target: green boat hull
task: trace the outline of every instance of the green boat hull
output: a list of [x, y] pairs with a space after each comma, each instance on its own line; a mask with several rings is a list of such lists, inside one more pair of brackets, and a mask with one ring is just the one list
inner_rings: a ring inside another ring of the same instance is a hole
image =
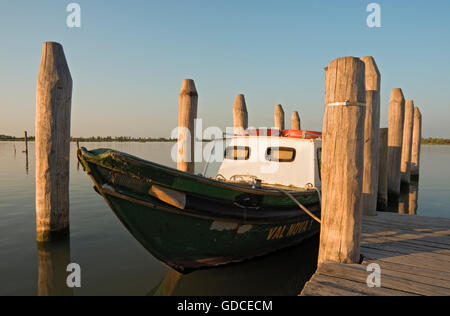
[[[221, 265], [246, 260], [285, 248], [297, 244], [319, 232], [320, 225], [281, 194], [271, 191], [255, 190], [237, 186], [227, 186], [217, 181], [213, 185], [205, 179], [151, 163], [117, 152], [104, 150], [89, 152], [83, 149], [78, 152], [78, 156], [85, 169], [94, 181], [96, 190], [102, 195], [116, 215], [135, 238], [154, 256], [172, 268], [184, 273], [196, 269]], [[180, 209], [146, 193], [155, 185], [162, 186], [165, 180], [166, 187], [186, 194], [187, 208]], [[320, 210], [317, 203], [318, 196], [305, 191], [298, 199], [305, 203], [318, 217]], [[242, 194], [251, 201], [250, 206], [242, 207]], [[226, 191], [219, 200], [216, 196], [219, 191]], [[173, 177], [172, 182], [167, 181], [174, 173], [180, 177]]]

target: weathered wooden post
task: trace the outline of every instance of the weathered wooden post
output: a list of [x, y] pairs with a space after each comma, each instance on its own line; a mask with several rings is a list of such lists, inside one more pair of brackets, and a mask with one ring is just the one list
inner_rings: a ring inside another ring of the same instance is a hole
[[411, 100], [407, 100], [405, 106], [405, 114], [404, 123], [403, 138], [402, 147], [401, 170], [401, 182], [409, 186], [410, 181], [411, 169], [411, 161], [412, 139], [413, 134], [414, 114], [414, 102]]
[[281, 131], [285, 129], [285, 114], [281, 104], [277, 104], [275, 108], [274, 118], [275, 124], [275, 128]]
[[240, 134], [245, 130], [248, 128], [248, 114], [244, 95], [242, 94], [238, 94], [235, 99], [233, 110], [234, 134]]
[[299, 113], [296, 111], [295, 110], [292, 114], [291, 119], [291, 130], [301, 130], [301, 123]]
[[396, 202], [400, 194], [401, 178], [400, 168], [401, 166], [402, 146], [403, 138], [403, 131], [405, 107], [405, 101], [402, 90], [398, 88], [393, 89], [390, 97], [388, 127], [388, 185], [389, 201]]
[[360, 240], [362, 215], [361, 204], [364, 158], [364, 129], [366, 94], [365, 87], [365, 65], [359, 58], [349, 57], [343, 57], [332, 61], [328, 67], [326, 79], [325, 98], [326, 109], [323, 126], [322, 183], [322, 221], [318, 264], [328, 261], [342, 263], [358, 263], [360, 259]]
[[45, 42], [43, 46], [41, 63], [37, 83], [36, 114], [36, 190], [37, 240], [41, 242], [50, 241], [68, 232], [69, 228], [69, 166], [70, 144], [70, 129], [72, 86], [72, 80], [62, 46], [53, 42]]
[[377, 200], [378, 186], [379, 150], [378, 146], [379, 140], [380, 110], [380, 88], [381, 76], [373, 56], [366, 56], [361, 58], [365, 65], [366, 106], [365, 126], [364, 135], [364, 164], [363, 187], [363, 199], [362, 203], [363, 215], [370, 216], [376, 216]]
[[177, 169], [191, 173], [195, 173], [195, 165], [194, 156], [195, 152], [194, 148], [195, 142], [195, 120], [197, 116], [198, 94], [195, 85], [194, 80], [190, 79], [185, 79], [182, 84], [179, 96], [178, 130], [178, 139], [177, 143], [178, 147]]
[[411, 177], [415, 180], [417, 180], [419, 175], [420, 163], [421, 144], [422, 134], [422, 116], [420, 111], [418, 107], [415, 107], [414, 112], [414, 121], [413, 140], [412, 144], [411, 165]]
[[377, 210], [382, 211], [387, 210], [388, 206], [388, 128], [381, 128], [379, 138], [379, 166], [378, 189], [378, 195]]

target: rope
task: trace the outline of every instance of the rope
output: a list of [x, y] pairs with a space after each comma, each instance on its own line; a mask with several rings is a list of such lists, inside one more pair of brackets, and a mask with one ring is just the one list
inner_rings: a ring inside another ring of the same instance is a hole
[[308, 188], [313, 189], [317, 192], [319, 199], [320, 206], [322, 205], [321, 200], [321, 194], [320, 190], [311, 183], [309, 183], [305, 186]]
[[278, 188], [276, 189], [280, 191], [283, 193], [287, 196], [293, 201], [306, 213], [320, 224], [321, 224], [321, 220], [319, 219], [296, 199], [288, 192], [284, 190]]
[[366, 105], [365, 103], [355, 102], [346, 101], [342, 102], [338, 102], [330, 103], [326, 104], [326, 106], [360, 106], [365, 107]]

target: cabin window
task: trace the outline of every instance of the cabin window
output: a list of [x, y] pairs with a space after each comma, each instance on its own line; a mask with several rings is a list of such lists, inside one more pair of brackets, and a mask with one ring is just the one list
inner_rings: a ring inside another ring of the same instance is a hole
[[291, 162], [295, 160], [296, 152], [297, 151], [293, 148], [285, 147], [268, 147], [266, 151], [266, 160], [270, 161], [283, 162]]
[[224, 155], [225, 159], [234, 160], [248, 160], [250, 155], [250, 149], [249, 147], [241, 146], [231, 146], [226, 148], [225, 153]]

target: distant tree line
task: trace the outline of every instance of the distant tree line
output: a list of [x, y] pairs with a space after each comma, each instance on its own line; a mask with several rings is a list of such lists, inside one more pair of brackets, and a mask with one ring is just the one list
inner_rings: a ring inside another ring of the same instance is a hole
[[438, 138], [422, 138], [422, 144], [427, 145], [450, 145], [450, 139]]
[[175, 139], [169, 139], [161, 137], [157, 138], [147, 137], [148, 138], [142, 137], [137, 137], [139, 138], [134, 137], [122, 136], [115, 137], [109, 136], [105, 137], [97, 136], [98, 137], [93, 136], [91, 137], [71, 137], [71, 141], [88, 142], [143, 142], [141, 143], [150, 142], [173, 142], [177, 140]]
[[[138, 137], [139, 138], [133, 137], [121, 136], [117, 137], [107, 136], [108, 137], [96, 136], [90, 137], [71, 137], [71, 141], [74, 142], [78, 141], [81, 142], [173, 142], [177, 139], [158, 138], [146, 137], [148, 138]], [[25, 141], [24, 137], [17, 137], [5, 135], [0, 135], [0, 141]], [[28, 141], [34, 141], [36, 137], [32, 136], [28, 136]]]
[[[79, 142], [143, 142], [141, 143], [150, 142], [176, 142], [178, 139], [170, 139], [161, 137], [157, 138], [147, 137], [135, 137], [121, 136], [115, 137], [109, 136], [105, 137], [99, 136], [93, 136], [91, 137], [71, 137], [71, 141], [74, 142], [78, 141]], [[422, 144], [427, 145], [450, 145], [450, 139], [438, 138], [422, 138]], [[0, 135], [0, 141], [25, 141], [24, 137], [17, 137], [5, 135]], [[32, 136], [28, 136], [28, 141], [34, 141], [36, 137]], [[208, 140], [202, 140], [205, 141], [210, 141]]]
[[[23, 141], [26, 139], [23, 137], [17, 137], [5, 135], [0, 135], [0, 141]], [[29, 141], [34, 141], [35, 139], [35, 137], [33, 136], [29, 136], [27, 137]]]

